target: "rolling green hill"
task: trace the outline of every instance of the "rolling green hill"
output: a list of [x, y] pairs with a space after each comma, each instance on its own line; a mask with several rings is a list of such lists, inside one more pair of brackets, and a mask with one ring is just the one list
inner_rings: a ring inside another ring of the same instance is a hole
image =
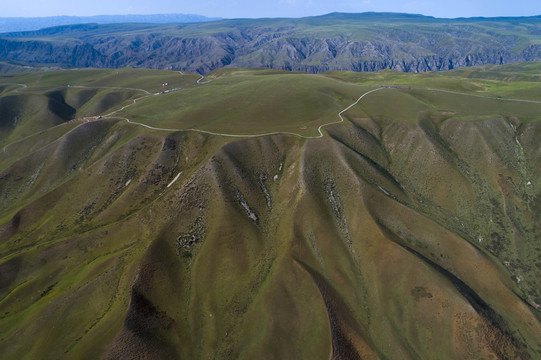
[[0, 353], [1, 359], [491, 359], [538, 359], [541, 355], [541, 144], [541, 63], [525, 63], [432, 73], [410, 74], [387, 70], [373, 73], [329, 72], [318, 75], [261, 69], [223, 68], [202, 77], [195, 74], [141, 69], [69, 70], [0, 76]]

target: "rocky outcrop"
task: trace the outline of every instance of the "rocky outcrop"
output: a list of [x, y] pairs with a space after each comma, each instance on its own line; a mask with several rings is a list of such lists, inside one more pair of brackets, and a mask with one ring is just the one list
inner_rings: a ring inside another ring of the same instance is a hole
[[[352, 20], [329, 33], [320, 26], [329, 24], [310, 20], [296, 19], [285, 27], [281, 19], [265, 21], [261, 20], [245, 21], [226, 20], [213, 23], [175, 26], [167, 25], [155, 25], [145, 29], [117, 26], [113, 28], [97, 24], [62, 27], [27, 33], [7, 34], [0, 42], [0, 58], [33, 63], [58, 64], [71, 67], [134, 67], [182, 70], [205, 73], [224, 66], [243, 67], [266, 67], [285, 70], [297, 70], [317, 73], [330, 70], [377, 71], [385, 68], [406, 72], [418, 72], [453, 69], [458, 67], [526, 61], [541, 60], [541, 45], [530, 43], [528, 31], [520, 28], [521, 23], [513, 23], [508, 20], [495, 20], [488, 26], [481, 26], [481, 20], [465, 22], [422, 18], [401, 24], [358, 23]], [[330, 14], [325, 20], [333, 27], [338, 27]], [[507, 35], [510, 25], [518, 35]], [[524, 18], [530, 22], [541, 22], [535, 18]]]
[[78, 67], [106, 67], [107, 61], [107, 57], [99, 52], [90, 44], [67, 43], [57, 44], [52, 42], [42, 41], [20, 41], [8, 39], [0, 39], [0, 57], [28, 63], [49, 64], [57, 64], [65, 66]]

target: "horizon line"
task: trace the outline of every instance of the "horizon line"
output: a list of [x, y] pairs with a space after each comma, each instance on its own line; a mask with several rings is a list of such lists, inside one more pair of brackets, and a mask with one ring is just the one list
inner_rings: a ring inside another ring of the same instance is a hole
[[135, 14], [128, 13], [120, 14], [77, 15], [59, 15], [37, 16], [0, 16], [0, 19], [36, 19], [59, 18], [86, 18], [103, 17], [126, 16], [140, 17], [149, 16], [193, 16], [206, 18], [212, 21], [227, 20], [234, 20], [249, 19], [253, 20], [264, 19], [298, 19], [320, 17], [336, 14], [351, 15], [364, 15], [368, 14], [389, 15], [406, 15], [436, 19], [451, 20], [474, 19], [481, 19], [532, 18], [541, 17], [541, 14], [531, 15], [522, 15], [512, 16], [508, 15], [492, 16], [470, 16], [448, 17], [441, 17], [417, 13], [378, 11], [354, 12], [343, 12], [337, 11], [317, 15], [295, 16], [281, 16], [267, 17], [263, 16], [259, 17], [225, 17], [209, 16], [201, 14], [189, 13], [157, 13]]

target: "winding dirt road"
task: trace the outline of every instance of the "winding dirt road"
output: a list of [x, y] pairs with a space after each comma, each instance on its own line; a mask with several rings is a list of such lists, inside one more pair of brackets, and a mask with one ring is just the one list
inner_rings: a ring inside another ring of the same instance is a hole
[[[364, 93], [353, 103], [338, 113], [339, 120], [326, 123], [319, 126], [317, 130], [320, 135], [312, 136], [307, 136], [292, 132], [286, 132], [282, 131], [254, 134], [238, 134], [222, 133], [198, 129], [188, 128], [165, 128], [155, 127], [142, 123], [130, 121], [129, 118], [113, 116], [134, 105], [140, 100], [153, 96], [163, 95], [165, 93], [151, 93], [144, 89], [116, 87], [95, 87], [72, 85], [64, 85], [45, 90], [35, 91], [20, 91], [28, 87], [26, 84], [14, 83], [3, 83], [2, 85], [15, 85], [21, 87], [10, 92], [15, 93], [41, 93], [45, 91], [50, 91], [62, 88], [69, 88], [110, 89], [136, 91], [143, 92], [145, 95], [132, 100], [132, 102], [120, 108], [102, 116], [92, 116], [87, 118], [94, 120], [116, 117], [127, 121], [128, 123], [144, 127], [152, 130], [172, 132], [179, 131], [186, 131], [197, 132], [217, 136], [241, 138], [249, 138], [276, 135], [289, 135], [307, 139], [314, 139], [323, 137], [322, 128], [327, 126], [344, 122], [342, 114], [357, 104], [366, 96], [372, 93], [380, 90], [389, 88], [405, 90], [418, 90], [435, 91], [466, 96], [484, 98], [505, 101], [511, 101], [533, 103], [541, 104], [541, 101], [534, 100], [507, 98], [465, 93], [450, 90], [429, 88], [413, 88], [394, 86], [380, 86]], [[212, 82], [210, 81], [201, 82], [206, 78], [202, 75], [196, 82], [196, 86], [200, 86]], [[6, 145], [3, 149], [6, 154]], [[179, 75], [184, 75], [180, 71]]]

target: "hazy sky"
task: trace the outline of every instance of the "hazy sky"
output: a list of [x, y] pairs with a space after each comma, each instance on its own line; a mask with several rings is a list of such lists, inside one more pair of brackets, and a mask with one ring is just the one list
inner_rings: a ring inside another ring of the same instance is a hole
[[73, 0], [25, 0], [20, 2], [15, 0], [0, 0], [0, 17], [12, 17], [16, 16], [29, 17], [64, 15], [77, 15], [142, 14], [187, 13], [227, 18], [250, 17], [298, 17], [324, 14], [335, 11], [344, 12], [356, 12], [377, 11], [414, 13], [442, 17], [504, 16], [518, 16], [541, 15], [541, 0], [455, 0], [451, 1], [433, 0], [334, 0], [234, 0], [230, 1], [210, 0]]

